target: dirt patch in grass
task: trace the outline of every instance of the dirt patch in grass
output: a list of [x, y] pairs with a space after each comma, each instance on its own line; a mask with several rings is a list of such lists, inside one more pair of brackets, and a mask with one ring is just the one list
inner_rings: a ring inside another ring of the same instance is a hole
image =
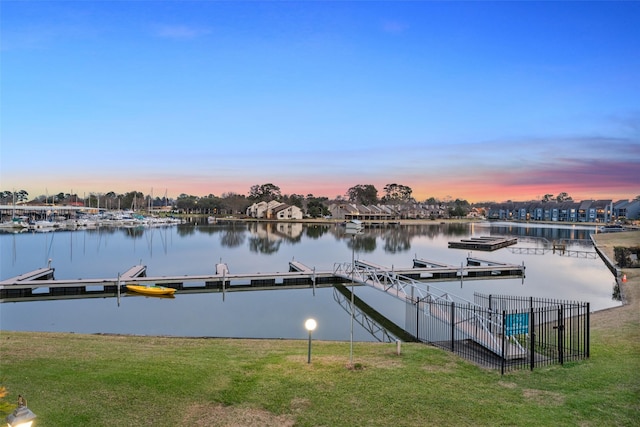
[[533, 389], [524, 389], [523, 392], [524, 397], [529, 401], [537, 405], [548, 406], [560, 406], [564, 404], [565, 399], [563, 395], [559, 393], [549, 391]]
[[426, 371], [432, 373], [450, 373], [455, 371], [457, 367], [456, 363], [453, 361], [448, 361], [446, 362], [442, 362], [437, 364], [433, 364], [425, 365], [421, 368]]
[[311, 406], [311, 402], [307, 399], [299, 398], [294, 398], [291, 402], [290, 406], [291, 412], [295, 414], [296, 413], [304, 412], [306, 410]]
[[497, 384], [507, 389], [514, 389], [518, 387], [518, 385], [514, 383], [510, 382], [507, 382], [501, 381]]
[[[365, 356], [360, 356], [366, 360], [366, 364], [354, 360], [354, 365], [357, 364], [361, 365], [363, 369], [367, 367], [376, 368], [397, 368], [403, 366], [401, 357], [394, 354], [387, 354], [388, 357], [382, 357], [379, 355], [374, 355], [368, 354]], [[311, 364], [325, 366], [345, 366], [349, 367], [349, 362], [347, 357], [337, 356], [315, 355], [312, 354], [311, 360]], [[307, 354], [303, 355], [288, 356], [286, 360], [294, 363], [297, 365], [307, 362]]]
[[294, 417], [283, 415], [276, 415], [262, 409], [237, 406], [225, 406], [218, 404], [211, 404], [207, 405], [199, 404], [186, 408], [184, 412], [184, 417], [180, 425], [185, 425], [209, 427], [242, 427], [246, 426], [259, 427], [266, 427], [277, 426], [288, 427], [296, 425]]

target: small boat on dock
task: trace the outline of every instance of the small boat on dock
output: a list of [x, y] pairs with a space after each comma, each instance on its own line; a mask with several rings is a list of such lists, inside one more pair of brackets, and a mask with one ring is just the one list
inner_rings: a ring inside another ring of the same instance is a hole
[[158, 296], [161, 295], [173, 295], [176, 291], [175, 289], [162, 286], [152, 285], [131, 285], [127, 284], [126, 287], [128, 291], [130, 291], [146, 295]]

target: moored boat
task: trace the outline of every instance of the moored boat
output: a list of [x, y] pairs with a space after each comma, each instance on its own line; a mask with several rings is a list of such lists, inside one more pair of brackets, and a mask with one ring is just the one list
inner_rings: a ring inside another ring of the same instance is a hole
[[616, 224], [609, 224], [611, 225], [607, 225], [599, 227], [599, 230], [601, 233], [616, 232], [626, 231], [624, 227], [622, 225]]
[[154, 285], [133, 285], [127, 284], [126, 287], [128, 291], [136, 292], [141, 294], [158, 296], [159, 295], [173, 295], [176, 290], [172, 288]]
[[11, 220], [0, 223], [0, 228], [28, 228], [29, 226], [28, 222], [21, 218], [14, 217]]

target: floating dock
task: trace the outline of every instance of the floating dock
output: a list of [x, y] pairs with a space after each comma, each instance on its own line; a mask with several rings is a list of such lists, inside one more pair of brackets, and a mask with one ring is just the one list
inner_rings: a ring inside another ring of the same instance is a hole
[[[126, 292], [126, 285], [158, 285], [172, 288], [184, 293], [224, 292], [233, 291], [327, 287], [344, 282], [344, 278], [335, 271], [319, 271], [300, 262], [290, 261], [289, 271], [270, 273], [247, 273], [231, 274], [227, 265], [221, 262], [215, 265], [215, 273], [203, 275], [147, 276], [147, 267], [143, 265], [135, 265], [113, 278], [89, 279], [65, 279], [57, 280], [53, 278], [54, 269], [50, 267], [38, 269], [0, 282], [0, 302], [70, 298], [114, 297]], [[464, 280], [524, 277], [524, 266], [507, 264], [467, 257], [467, 265], [454, 266], [438, 262], [415, 258], [412, 267], [397, 268], [387, 267], [363, 260], [355, 260], [355, 266], [382, 272], [390, 272], [424, 282], [438, 282]]]
[[450, 248], [472, 250], [488, 251], [492, 251], [513, 245], [517, 243], [517, 238], [489, 237], [473, 237], [469, 239], [465, 239], [455, 242], [448, 242], [448, 247]]

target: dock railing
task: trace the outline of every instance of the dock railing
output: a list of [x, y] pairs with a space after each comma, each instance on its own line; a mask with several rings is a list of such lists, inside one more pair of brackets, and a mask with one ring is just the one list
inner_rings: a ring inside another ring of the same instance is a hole
[[519, 369], [528, 369], [588, 358], [590, 350], [589, 314], [590, 308], [588, 303], [539, 298], [475, 294], [473, 304], [464, 305], [446, 300], [415, 303], [407, 302], [407, 328], [419, 341], [426, 342], [455, 353], [462, 357], [480, 365], [504, 371]]

